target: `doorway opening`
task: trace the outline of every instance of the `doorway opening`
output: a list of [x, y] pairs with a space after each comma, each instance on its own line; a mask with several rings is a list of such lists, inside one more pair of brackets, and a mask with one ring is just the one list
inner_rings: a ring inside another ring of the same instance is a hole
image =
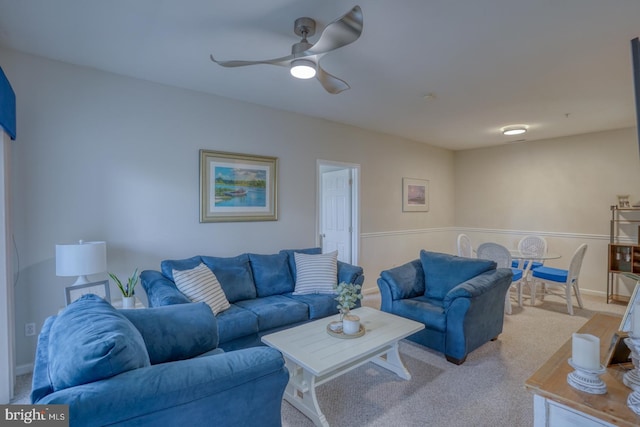
[[321, 247], [323, 253], [338, 250], [338, 260], [348, 263], [358, 265], [359, 245], [359, 185], [360, 165], [318, 160], [317, 165], [317, 192], [318, 198], [316, 244]]

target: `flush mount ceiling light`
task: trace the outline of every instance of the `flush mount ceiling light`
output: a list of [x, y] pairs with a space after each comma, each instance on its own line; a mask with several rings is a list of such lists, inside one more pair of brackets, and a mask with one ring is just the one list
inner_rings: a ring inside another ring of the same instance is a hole
[[312, 61], [304, 59], [298, 59], [293, 61], [292, 60], [290, 71], [291, 75], [299, 79], [309, 79], [315, 77], [316, 71], [315, 63]]
[[512, 126], [508, 126], [501, 129], [502, 133], [507, 136], [519, 135], [524, 133], [528, 130], [526, 125], [510, 125]]

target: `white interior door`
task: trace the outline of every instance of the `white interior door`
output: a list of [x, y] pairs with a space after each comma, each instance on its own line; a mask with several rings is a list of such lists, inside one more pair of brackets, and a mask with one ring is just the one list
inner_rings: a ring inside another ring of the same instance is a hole
[[338, 259], [343, 262], [352, 263], [352, 186], [351, 169], [346, 168], [332, 171], [321, 172], [321, 225], [320, 229], [323, 252], [338, 251]]

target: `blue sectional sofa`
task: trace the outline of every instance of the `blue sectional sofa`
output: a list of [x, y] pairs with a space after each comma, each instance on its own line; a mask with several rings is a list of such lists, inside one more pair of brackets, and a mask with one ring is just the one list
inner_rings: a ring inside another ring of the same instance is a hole
[[458, 365], [464, 362], [468, 353], [490, 340], [495, 340], [503, 329], [505, 296], [512, 281], [512, 272], [510, 268], [497, 268], [494, 261], [465, 258], [441, 253], [430, 252], [422, 250], [419, 258], [405, 264], [382, 272], [377, 282], [381, 295], [381, 310], [420, 322], [425, 325], [425, 329], [408, 337], [408, 339], [445, 354], [447, 360]]
[[258, 419], [261, 426], [280, 426], [282, 398], [289, 377], [281, 353], [268, 347], [258, 347], [228, 352], [218, 349], [216, 319], [208, 305], [200, 303], [136, 310], [117, 310], [96, 295], [85, 295], [64, 309], [61, 313], [46, 320], [38, 339], [31, 396], [32, 403], [45, 405], [58, 404], [69, 405], [70, 426], [243, 426], [256, 425]]
[[[279, 253], [266, 255], [247, 253], [232, 257], [195, 256], [191, 258], [180, 260], [166, 260], [161, 263], [161, 271], [146, 270], [141, 273], [141, 283], [147, 294], [150, 307], [190, 303], [191, 301], [179, 290], [174, 282], [173, 271], [189, 270], [203, 263], [214, 273], [231, 307], [216, 315], [220, 347], [225, 351], [261, 345], [260, 336], [279, 330], [338, 313], [334, 294], [312, 294], [294, 295], [297, 276], [295, 252], [313, 256], [321, 254], [321, 248], [281, 250]], [[337, 266], [337, 282], [362, 284], [364, 280], [362, 268], [338, 261]]]

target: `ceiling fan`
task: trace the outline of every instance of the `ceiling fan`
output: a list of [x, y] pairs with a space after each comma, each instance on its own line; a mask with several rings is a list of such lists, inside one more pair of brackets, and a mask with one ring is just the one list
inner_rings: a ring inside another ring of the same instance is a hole
[[326, 26], [315, 44], [309, 43], [306, 38], [315, 35], [316, 22], [312, 18], [304, 17], [296, 19], [294, 26], [295, 34], [302, 37], [301, 41], [292, 45], [291, 54], [287, 56], [268, 60], [250, 61], [237, 60], [219, 61], [210, 55], [212, 61], [224, 67], [237, 67], [260, 64], [276, 65], [290, 68], [291, 73], [294, 77], [305, 79], [316, 77], [326, 91], [332, 94], [337, 94], [350, 88], [346, 82], [328, 73], [321, 67], [319, 62], [321, 57], [332, 51], [352, 43], [360, 37], [363, 29], [363, 16], [360, 6], [355, 6], [352, 10]]

